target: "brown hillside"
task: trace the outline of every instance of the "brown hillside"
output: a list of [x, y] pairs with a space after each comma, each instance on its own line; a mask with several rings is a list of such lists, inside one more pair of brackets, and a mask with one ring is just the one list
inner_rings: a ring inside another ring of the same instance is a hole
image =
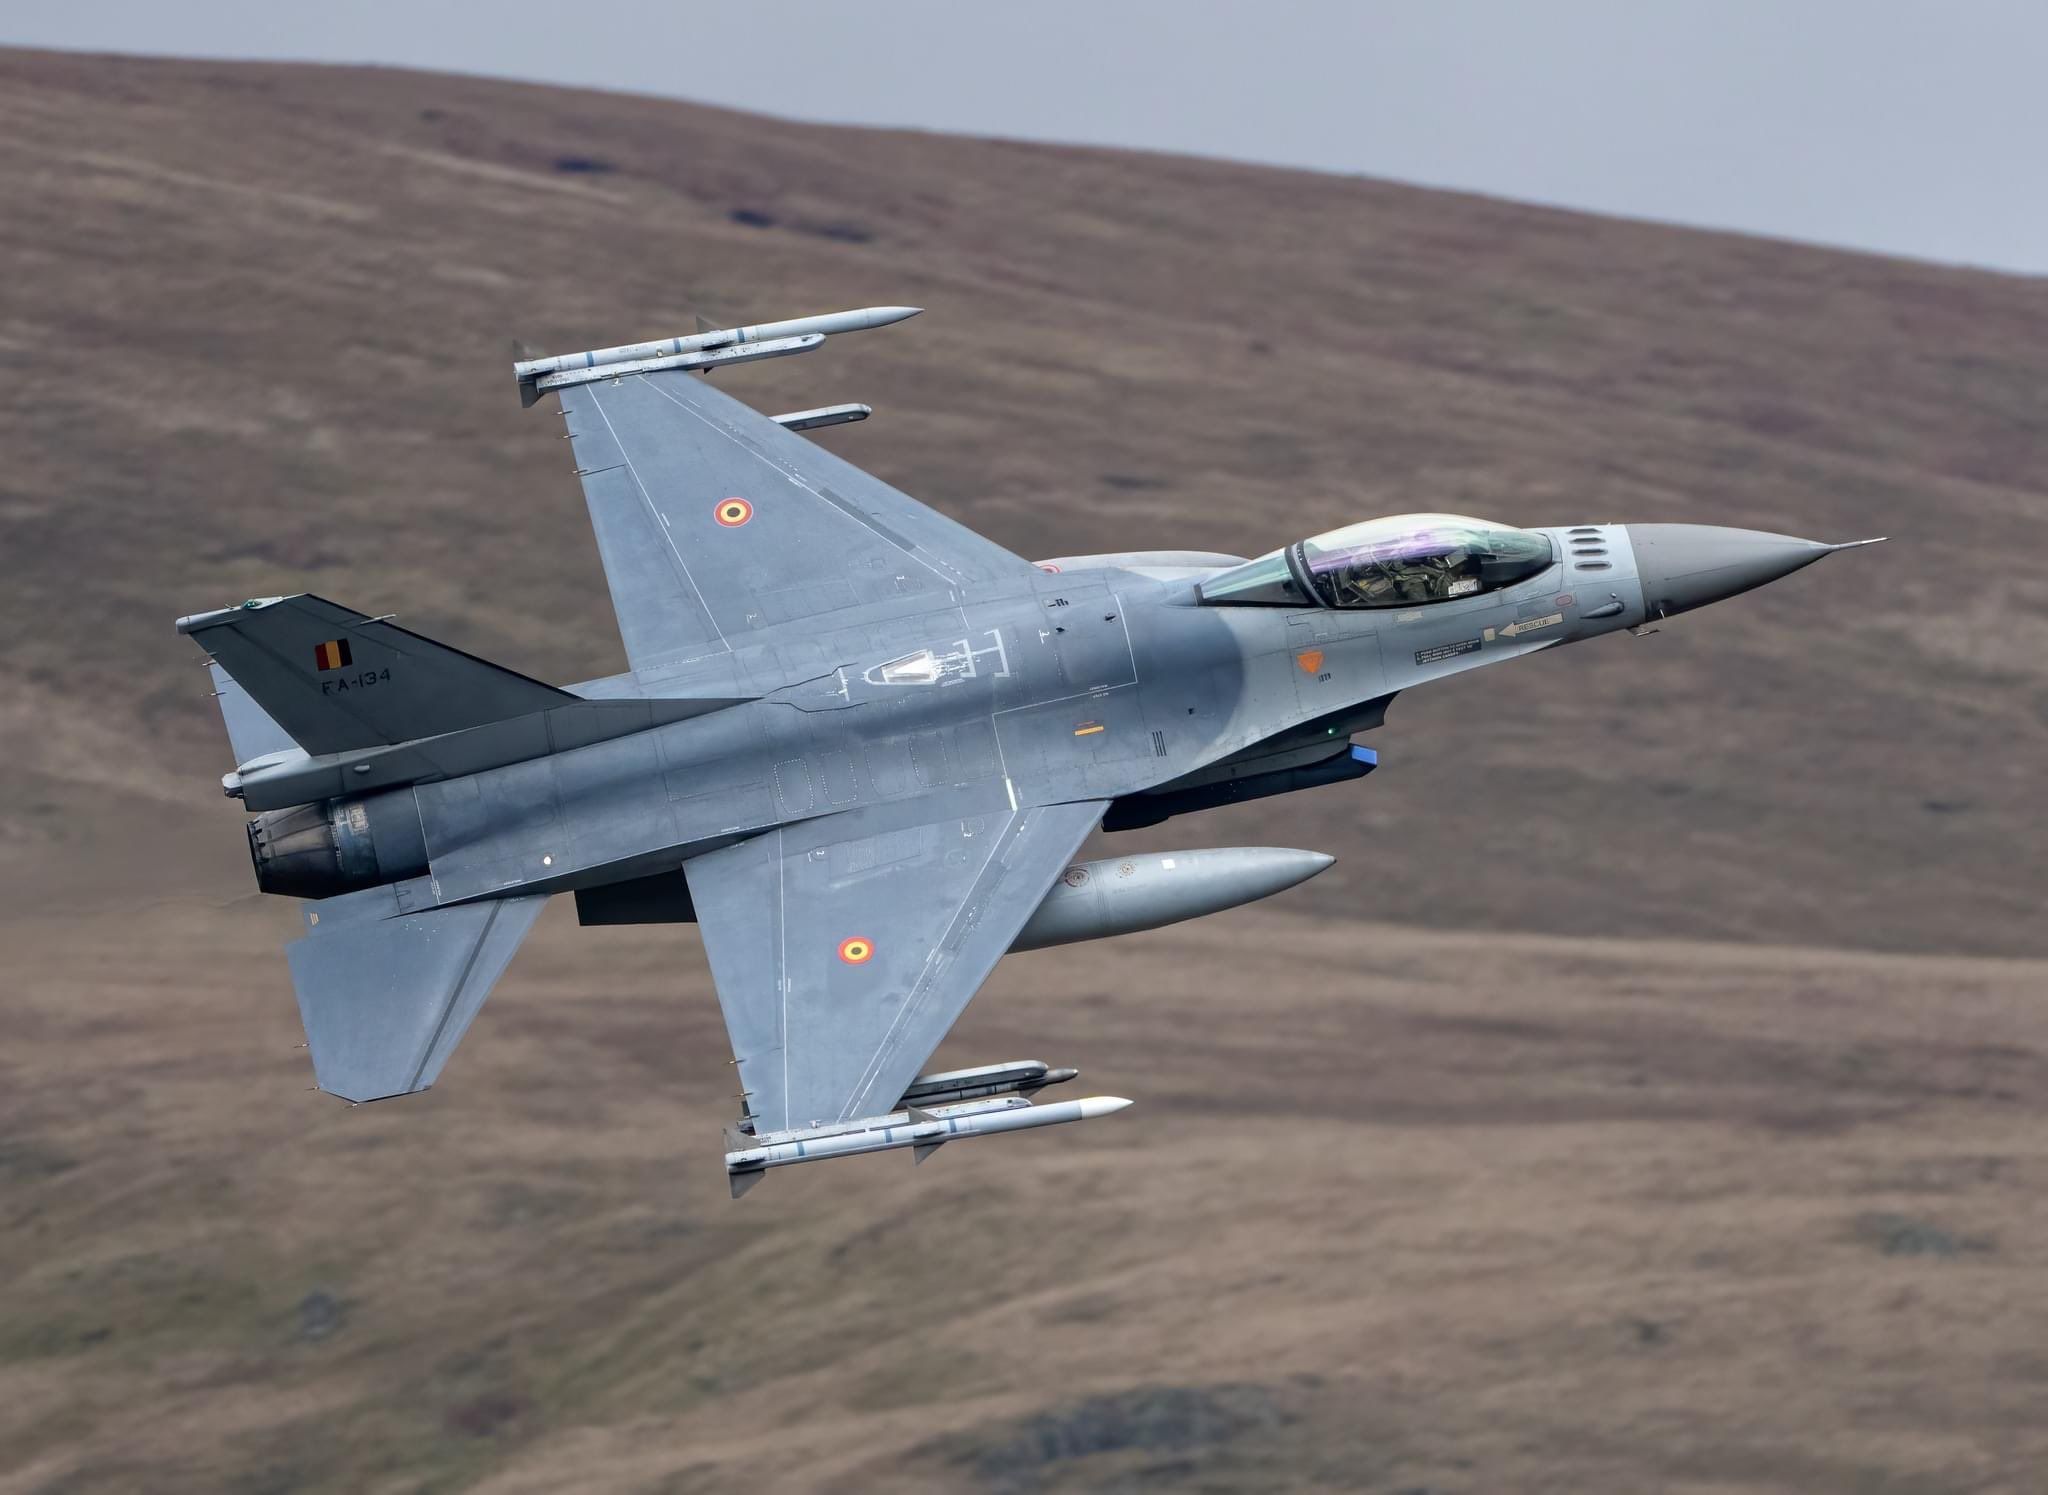
[[[0, 750], [0, 1493], [93, 1490], [1526, 1490], [2029, 1490], [2048, 1461], [2048, 919], [2048, 283], [1588, 217], [1375, 183], [1164, 157], [795, 125], [661, 101], [391, 71], [161, 62], [0, 51], [0, 559]], [[920, 320], [725, 380], [765, 409], [865, 399], [878, 419], [822, 441], [1027, 555], [1170, 545], [1254, 552], [1358, 516], [1439, 507], [1523, 522], [1693, 520], [1892, 541], [1663, 628], [1468, 676], [1395, 705], [1371, 780], [1114, 838], [1111, 846], [1306, 845], [1338, 854], [1334, 871], [1270, 906], [1171, 931], [1006, 961], [942, 1055], [961, 1064], [1037, 1055], [1140, 1103], [1117, 1120], [940, 1154], [793, 1170], [732, 1205], [716, 1160], [732, 1075], [694, 931], [583, 931], [552, 909], [432, 1095], [354, 1110], [312, 1094], [282, 958], [292, 911], [253, 894], [206, 679], [172, 617], [250, 595], [310, 588], [551, 680], [610, 673], [622, 662], [559, 421], [515, 403], [509, 340], [575, 349], [690, 328], [891, 301], [930, 307]]]

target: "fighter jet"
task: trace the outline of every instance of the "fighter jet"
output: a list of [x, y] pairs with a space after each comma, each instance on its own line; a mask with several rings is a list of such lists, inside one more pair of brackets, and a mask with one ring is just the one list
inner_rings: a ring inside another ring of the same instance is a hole
[[258, 888], [303, 900], [304, 935], [286, 948], [318, 1089], [360, 1103], [430, 1087], [550, 896], [572, 895], [582, 924], [698, 923], [742, 1085], [724, 1159], [735, 1198], [778, 1166], [903, 1147], [922, 1159], [944, 1142], [1102, 1116], [1130, 1103], [1116, 1096], [1047, 1103], [1031, 1097], [1074, 1074], [1031, 1059], [923, 1074], [939, 1043], [1005, 952], [1153, 928], [1267, 897], [1320, 872], [1332, 858], [1306, 849], [1225, 848], [1075, 860], [1090, 832], [1142, 828], [1205, 809], [1362, 778], [1378, 761], [1361, 743], [1401, 691], [1701, 607], [1784, 576], [1844, 546], [1711, 525], [1587, 523], [1528, 529], [1438, 512], [1369, 519], [1252, 557], [1174, 550], [1024, 559], [869, 475], [800, 433], [866, 417], [861, 404], [766, 416], [711, 387], [704, 374], [910, 318], [918, 308], [884, 306], [516, 363], [521, 404], [558, 397], [630, 669], [558, 688], [312, 594], [259, 598], [177, 621], [207, 654], [238, 765], [222, 786], [243, 805]]

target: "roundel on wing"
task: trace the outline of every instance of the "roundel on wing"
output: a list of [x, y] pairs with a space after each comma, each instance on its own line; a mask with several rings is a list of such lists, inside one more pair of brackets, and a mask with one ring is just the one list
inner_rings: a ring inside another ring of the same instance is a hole
[[714, 508], [714, 518], [723, 527], [738, 527], [747, 523], [753, 515], [753, 506], [745, 498], [729, 497], [720, 501]]
[[874, 952], [873, 943], [865, 937], [853, 936], [841, 941], [838, 947], [838, 956], [843, 962], [853, 965], [865, 964], [872, 956]]

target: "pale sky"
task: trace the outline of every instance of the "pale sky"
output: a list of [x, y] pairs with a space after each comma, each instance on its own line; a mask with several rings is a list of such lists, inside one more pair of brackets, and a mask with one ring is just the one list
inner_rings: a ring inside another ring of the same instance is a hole
[[669, 95], [807, 119], [1151, 148], [1356, 173], [1528, 200], [2043, 274], [2048, 260], [2048, 0], [1259, 0], [1035, 0], [1023, 5], [981, 0], [611, 0], [600, 6], [507, 0], [481, 6], [376, 0], [313, 7], [273, 0], [111, 0], [35, 6], [0, 6], [0, 40], [18, 44], [189, 55], [387, 63]]

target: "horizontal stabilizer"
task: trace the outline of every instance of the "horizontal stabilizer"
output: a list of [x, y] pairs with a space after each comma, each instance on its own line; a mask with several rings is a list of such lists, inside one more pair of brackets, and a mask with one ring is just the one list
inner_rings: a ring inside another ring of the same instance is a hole
[[248, 601], [238, 606], [179, 619], [177, 626], [213, 655], [260, 709], [310, 754], [319, 755], [390, 745], [546, 711], [575, 701], [568, 693], [316, 596], [306, 595]]
[[431, 1086], [536, 918], [548, 895], [537, 894], [430, 910], [382, 920], [339, 918], [324, 928], [313, 905], [309, 934], [286, 948], [319, 1089], [352, 1101], [369, 1101], [422, 1090]]

